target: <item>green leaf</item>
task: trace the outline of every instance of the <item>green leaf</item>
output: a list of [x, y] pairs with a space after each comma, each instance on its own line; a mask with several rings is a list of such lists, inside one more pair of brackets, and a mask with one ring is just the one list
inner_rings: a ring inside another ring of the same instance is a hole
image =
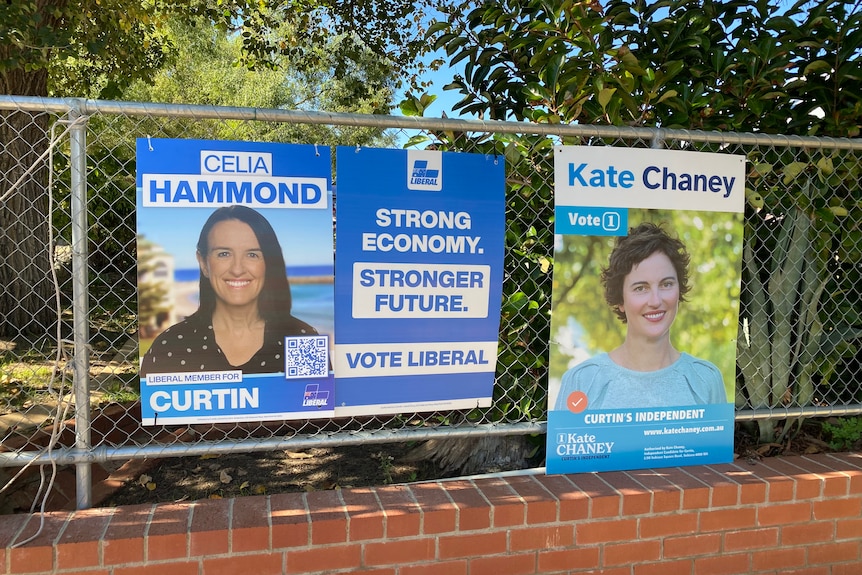
[[613, 95], [616, 91], [616, 88], [605, 88], [600, 91], [598, 95], [598, 99], [599, 103], [603, 110], [606, 110], [609, 103]]
[[417, 146], [426, 142], [431, 141], [429, 136], [422, 134], [418, 134], [420, 135], [415, 135], [408, 139], [408, 140], [403, 147], [406, 148]]
[[808, 167], [808, 163], [802, 162], [794, 162], [785, 166], [782, 171], [783, 175], [783, 183], [788, 184], [791, 182]]
[[803, 72], [804, 75], [823, 73], [827, 73], [832, 71], [832, 66], [828, 62], [821, 60], [816, 61], [812, 62], [806, 66]]

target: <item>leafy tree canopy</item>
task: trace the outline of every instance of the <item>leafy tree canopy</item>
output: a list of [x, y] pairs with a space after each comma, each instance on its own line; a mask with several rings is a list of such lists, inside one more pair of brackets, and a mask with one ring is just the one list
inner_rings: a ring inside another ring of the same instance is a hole
[[572, 122], [732, 131], [857, 136], [862, 119], [860, 51], [862, 44], [862, 3], [857, 1], [796, 2], [790, 5], [779, 0], [608, 0], [480, 0], [458, 6], [449, 12], [449, 21], [435, 23], [428, 31], [435, 47], [446, 51], [452, 63], [463, 62], [466, 72], [446, 88], [459, 90], [463, 97], [455, 109], [494, 119], [514, 118], [542, 122]]
[[92, 93], [95, 80], [99, 88], [96, 97], [113, 98], [134, 79], [150, 78], [163, 63], [170, 43], [165, 26], [173, 17], [192, 22], [203, 22], [241, 38], [242, 49], [237, 61], [246, 68], [257, 69], [276, 66], [280, 58], [288, 58], [301, 72], [316, 68], [319, 55], [311, 46], [332, 48], [333, 74], [346, 78], [370, 50], [400, 70], [410, 70], [416, 56], [425, 45], [422, 22], [424, 11], [432, 8], [429, 0], [368, 0], [360, 2], [341, 2], [333, 0], [17, 0], [0, 4], [0, 89], [6, 93], [32, 95]]

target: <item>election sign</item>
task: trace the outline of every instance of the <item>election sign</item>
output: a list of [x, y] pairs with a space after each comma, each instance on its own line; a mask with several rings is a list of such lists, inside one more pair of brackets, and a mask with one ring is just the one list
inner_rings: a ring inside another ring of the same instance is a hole
[[546, 466], [548, 473], [589, 472], [730, 462], [733, 455], [735, 353], [741, 269], [745, 157], [727, 154], [601, 147], [560, 146], [555, 149], [555, 245], [549, 377], [549, 405]]
[[331, 151], [326, 147], [246, 142], [138, 138], [137, 144], [138, 293], [142, 420], [144, 425], [275, 420], [332, 417], [335, 405], [331, 345], [334, 334], [334, 278], [332, 220]]
[[490, 406], [496, 363], [502, 285], [505, 220], [503, 157], [431, 151], [337, 148], [337, 178], [336, 209], [336, 326], [335, 365], [337, 377], [337, 416], [424, 411]]

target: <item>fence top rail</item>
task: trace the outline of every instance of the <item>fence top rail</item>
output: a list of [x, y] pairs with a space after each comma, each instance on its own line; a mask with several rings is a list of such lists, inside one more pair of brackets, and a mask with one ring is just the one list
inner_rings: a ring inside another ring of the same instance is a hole
[[205, 119], [246, 120], [308, 124], [334, 124], [366, 127], [496, 133], [523, 133], [547, 136], [612, 138], [630, 140], [649, 140], [656, 146], [667, 140], [730, 145], [762, 145], [780, 147], [820, 148], [862, 150], [862, 139], [793, 136], [783, 135], [634, 127], [573, 124], [539, 124], [523, 122], [376, 115], [241, 107], [114, 101], [70, 98], [47, 98], [27, 96], [0, 95], [0, 110], [63, 113], [73, 110], [83, 115], [100, 113]]

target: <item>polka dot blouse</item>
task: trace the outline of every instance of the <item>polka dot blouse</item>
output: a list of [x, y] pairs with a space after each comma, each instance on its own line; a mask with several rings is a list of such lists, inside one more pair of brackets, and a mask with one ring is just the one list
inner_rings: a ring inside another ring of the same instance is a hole
[[284, 371], [284, 337], [294, 335], [316, 335], [317, 331], [311, 326], [292, 316], [279, 327], [273, 326], [268, 322], [265, 330], [263, 346], [257, 351], [249, 361], [241, 365], [231, 365], [215, 341], [211, 318], [199, 318], [194, 315], [172, 326], [156, 337], [151, 347], [145, 355], [141, 367], [141, 378], [148, 373], [161, 373], [240, 370], [244, 373], [276, 373]]

